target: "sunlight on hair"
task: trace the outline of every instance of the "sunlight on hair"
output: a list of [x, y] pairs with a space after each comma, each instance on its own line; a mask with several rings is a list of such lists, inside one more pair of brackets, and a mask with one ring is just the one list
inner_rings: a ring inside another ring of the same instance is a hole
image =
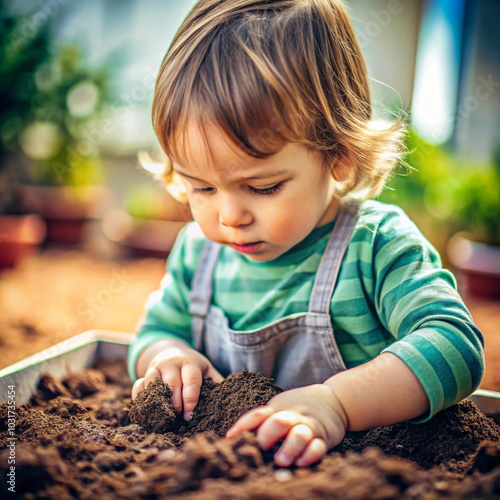
[[182, 182], [180, 177], [177, 173], [172, 171], [166, 178], [167, 180], [166, 189], [171, 196], [176, 200], [180, 202], [184, 203], [188, 202], [186, 190]]
[[154, 158], [151, 153], [142, 151], [137, 153], [137, 158], [141, 166], [147, 171], [153, 174], [154, 178], [161, 182], [169, 194], [177, 201], [183, 203], [187, 203], [187, 194], [184, 186], [179, 176], [171, 169], [171, 165], [169, 161], [166, 157], [161, 160]]
[[153, 158], [150, 153], [142, 151], [137, 153], [137, 157], [140, 164], [144, 169], [156, 176], [162, 175], [165, 170], [165, 164], [162, 162]]

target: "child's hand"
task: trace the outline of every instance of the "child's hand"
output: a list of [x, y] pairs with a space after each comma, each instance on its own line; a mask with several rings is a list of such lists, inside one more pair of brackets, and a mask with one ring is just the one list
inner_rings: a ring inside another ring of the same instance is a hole
[[341, 405], [332, 390], [326, 385], [318, 384], [286, 391], [275, 396], [264, 406], [256, 408], [239, 418], [237, 422], [228, 430], [226, 437], [232, 437], [244, 431], [257, 429], [257, 440], [261, 449], [268, 450], [281, 439], [286, 438], [274, 456], [275, 463], [283, 468], [294, 464], [301, 467], [310, 465], [322, 459], [329, 449], [338, 444], [343, 439], [348, 424], [346, 415]]
[[203, 379], [210, 378], [215, 382], [220, 382], [225, 379], [213, 366], [205, 356], [187, 346], [176, 346], [160, 351], [151, 361], [144, 377], [137, 380], [134, 384], [132, 390], [132, 400], [155, 379], [160, 378], [168, 384], [173, 393], [171, 399], [174, 410], [178, 413], [183, 412], [185, 420], [190, 420], [199, 398], [200, 390]]

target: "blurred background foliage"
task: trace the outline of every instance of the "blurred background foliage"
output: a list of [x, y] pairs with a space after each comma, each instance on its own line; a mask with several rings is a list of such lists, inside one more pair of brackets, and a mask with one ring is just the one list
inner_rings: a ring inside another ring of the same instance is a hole
[[450, 236], [459, 231], [467, 232], [472, 239], [491, 245], [500, 245], [500, 155], [494, 154], [489, 162], [481, 162], [465, 158], [443, 147], [431, 144], [420, 137], [410, 128], [405, 146], [409, 152], [405, 159], [407, 166], [403, 166], [395, 173], [385, 189], [379, 197], [381, 201], [395, 204], [403, 208], [443, 253], [446, 243]]
[[4, 3], [0, 1], [0, 148], [0, 213], [13, 210], [16, 201], [11, 179], [6, 170], [6, 157], [19, 149], [19, 138], [28, 120], [31, 110], [33, 89], [35, 88], [35, 71], [47, 58], [49, 54], [47, 29], [39, 30], [33, 37], [20, 39], [15, 36], [21, 22], [21, 17], [9, 14]]
[[87, 131], [98, 118], [106, 98], [107, 72], [102, 69], [88, 69], [83, 67], [81, 46], [76, 45], [61, 45], [53, 56], [35, 70], [35, 89], [31, 99], [31, 106], [25, 126], [19, 138], [19, 143], [22, 150], [30, 160], [32, 180], [36, 184], [80, 186], [97, 184], [103, 181], [101, 160], [98, 149], [87, 137]]
[[8, 14], [4, 4], [0, 2], [0, 139], [0, 162], [8, 152], [14, 151], [19, 147], [18, 138], [26, 124], [28, 117], [31, 112], [33, 90], [35, 86], [35, 71], [48, 58], [48, 39], [46, 30], [40, 30], [34, 37], [16, 43], [15, 34], [20, 22], [19, 18]]
[[136, 185], [129, 190], [125, 202], [125, 211], [130, 215], [137, 218], [146, 219], [166, 220], [185, 221], [190, 220], [190, 212], [187, 206], [181, 205], [163, 191], [158, 190], [157, 187], [149, 183], [143, 182]]

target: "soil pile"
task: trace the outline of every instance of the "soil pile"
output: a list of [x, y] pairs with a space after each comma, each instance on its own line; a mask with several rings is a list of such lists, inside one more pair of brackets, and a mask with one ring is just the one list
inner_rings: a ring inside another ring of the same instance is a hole
[[204, 432], [213, 432], [219, 437], [224, 437], [227, 431], [240, 416], [259, 405], [264, 405], [275, 395], [283, 391], [271, 379], [243, 370], [239, 373], [229, 375], [221, 384], [216, 384], [210, 379], [206, 379], [202, 386], [198, 403], [189, 422], [185, 421], [182, 416], [176, 414], [170, 400], [171, 392], [168, 386], [159, 379], [150, 384], [147, 389], [141, 392], [130, 409], [129, 415], [131, 422], [141, 425], [146, 431], [164, 433], [169, 431], [183, 437], [192, 437]]
[[231, 375], [221, 384], [205, 381], [192, 421], [187, 422], [175, 415], [169, 401], [169, 388], [160, 381], [151, 384], [132, 405], [130, 395], [131, 387], [123, 362], [108, 363], [58, 382], [47, 374], [41, 378], [38, 391], [29, 404], [16, 408], [15, 495], [7, 490], [7, 459], [10, 454], [6, 403], [0, 407], [0, 497], [5, 498], [157, 499], [168, 498], [224, 499], [331, 498], [345, 499], [390, 498], [420, 499], [469, 498], [500, 498], [500, 427], [494, 419], [484, 416], [474, 404], [467, 401], [449, 408], [426, 424], [397, 424], [362, 433], [352, 433], [317, 466], [304, 469], [279, 469], [272, 463], [272, 453], [261, 453], [253, 434], [247, 433], [231, 439], [220, 438], [238, 417], [253, 407], [264, 403], [281, 390], [270, 380], [247, 372]]
[[[414, 424], [406, 422], [373, 429], [367, 432], [359, 433], [348, 433], [342, 443], [334, 450], [339, 451], [353, 450], [360, 451], [370, 446], [376, 446], [386, 453], [404, 458], [410, 459], [426, 469], [436, 466], [452, 472], [463, 473], [468, 469], [470, 456], [476, 451], [481, 443], [485, 441], [500, 442], [500, 427], [493, 418], [488, 417], [478, 410], [477, 406], [470, 401], [465, 400], [439, 413], [426, 424]], [[440, 436], [434, 440], [433, 436]]]

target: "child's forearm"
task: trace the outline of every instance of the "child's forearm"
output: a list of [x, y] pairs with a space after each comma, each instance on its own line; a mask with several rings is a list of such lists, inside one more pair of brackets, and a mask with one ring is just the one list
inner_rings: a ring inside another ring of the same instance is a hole
[[373, 360], [357, 367], [342, 372], [330, 378], [324, 382], [335, 394], [345, 411], [348, 421], [348, 430], [357, 431], [390, 424], [415, 418], [425, 413], [429, 408], [429, 400], [422, 386], [410, 368], [398, 357], [390, 353], [384, 353]]
[[190, 347], [185, 341], [175, 338], [169, 338], [160, 340], [148, 346], [138, 357], [136, 365], [136, 376], [140, 378], [144, 376], [153, 358], [160, 352], [167, 349], [176, 347], [185, 349]]

